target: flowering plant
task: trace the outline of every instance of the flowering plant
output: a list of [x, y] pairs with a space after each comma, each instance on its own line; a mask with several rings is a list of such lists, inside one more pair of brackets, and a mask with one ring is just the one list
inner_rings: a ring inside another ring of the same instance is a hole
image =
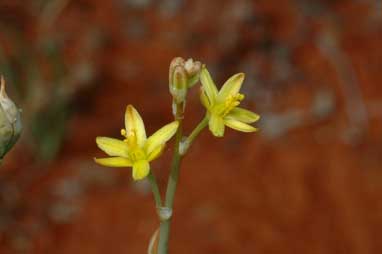
[[[105, 137], [96, 137], [96, 143], [100, 149], [111, 157], [105, 158], [95, 158], [96, 163], [104, 166], [115, 167], [132, 167], [132, 176], [134, 180], [141, 180], [147, 177], [151, 185], [160, 222], [159, 230], [153, 236], [149, 245], [149, 253], [167, 254], [169, 234], [174, 198], [178, 181], [181, 160], [200, 132], [208, 126], [212, 134], [217, 137], [224, 137], [225, 126], [244, 132], [253, 132], [258, 129], [250, 125], [259, 119], [259, 115], [248, 110], [238, 107], [240, 102], [244, 99], [244, 95], [239, 93], [245, 75], [241, 73], [234, 75], [227, 80], [219, 91], [206, 67], [199, 62], [188, 58], [186, 62], [183, 58], [177, 57], [171, 62], [169, 70], [169, 90], [173, 98], [172, 104], [174, 121], [166, 125], [147, 138], [144, 123], [138, 112], [132, 105], [128, 105], [125, 114], [125, 129], [120, 130], [124, 140]], [[201, 102], [206, 109], [206, 115], [188, 136], [184, 136], [183, 131], [184, 112], [188, 90], [195, 85], [199, 80], [201, 84], [200, 95]], [[175, 135], [175, 143], [173, 159], [165, 197], [163, 201], [154, 175], [150, 168], [150, 162], [160, 156], [166, 143]]]

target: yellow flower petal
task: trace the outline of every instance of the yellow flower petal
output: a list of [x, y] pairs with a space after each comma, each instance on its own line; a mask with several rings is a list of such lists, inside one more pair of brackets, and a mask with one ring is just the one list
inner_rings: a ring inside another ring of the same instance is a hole
[[250, 125], [240, 121], [233, 119], [224, 119], [224, 123], [229, 127], [236, 130], [244, 132], [252, 132], [257, 131], [257, 128], [254, 127]]
[[162, 153], [164, 149], [165, 145], [164, 144], [160, 146], [159, 146], [155, 149], [149, 154], [148, 155], [147, 159], [149, 162], [154, 160], [159, 157]]
[[143, 121], [141, 117], [137, 111], [132, 105], [128, 105], [126, 109], [125, 118], [126, 133], [128, 141], [132, 143], [133, 144], [137, 144], [141, 147], [143, 146], [146, 140], [146, 136], [145, 127]]
[[200, 95], [200, 99], [203, 106], [207, 109], [209, 109], [211, 105], [211, 103], [208, 98], [203, 88], [201, 88]]
[[110, 156], [114, 156], [127, 157], [128, 151], [128, 145], [124, 142], [120, 140], [106, 137], [96, 137], [96, 142], [99, 148], [103, 151]]
[[209, 121], [209, 128], [213, 135], [217, 137], [222, 137], [224, 134], [224, 128], [225, 130], [223, 118], [214, 114], [211, 114]]
[[236, 95], [240, 90], [240, 89], [245, 77], [245, 74], [243, 73], [238, 73], [229, 78], [224, 84], [220, 90], [217, 97], [218, 101], [224, 101], [227, 97]]
[[108, 158], [94, 158], [95, 162], [103, 166], [114, 167], [130, 167], [132, 166], [132, 162], [129, 159], [120, 157], [112, 157]]
[[146, 144], [145, 143], [146, 154], [148, 154], [152, 153], [155, 149], [164, 144], [175, 134], [179, 125], [179, 121], [175, 121], [171, 123], [166, 125], [157, 131], [152, 135], [148, 138]]
[[205, 68], [204, 67], [201, 71], [200, 78], [201, 83], [204, 90], [208, 98], [211, 103], [214, 103], [218, 93], [218, 91], [214, 82], [207, 69]]
[[257, 114], [248, 110], [238, 107], [234, 107], [236, 108], [232, 109], [226, 117], [226, 118], [231, 119], [235, 119], [244, 123], [253, 123], [259, 120], [260, 116]]
[[140, 160], [142, 161], [135, 162], [133, 166], [133, 168], [132, 175], [134, 180], [141, 180], [147, 176], [148, 175], [150, 170], [150, 166], [147, 160]]

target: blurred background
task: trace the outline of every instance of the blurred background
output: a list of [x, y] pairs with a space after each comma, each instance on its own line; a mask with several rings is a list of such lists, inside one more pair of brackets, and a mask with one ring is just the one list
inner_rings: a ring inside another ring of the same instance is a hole
[[[262, 115], [257, 133], [251, 135], [228, 130], [224, 139], [214, 138], [208, 131], [204, 131], [184, 160], [179, 188], [176, 197], [170, 248], [171, 253], [363, 253], [382, 253], [382, 87], [382, 2], [377, 0], [196, 0], [192, 1], [172, 0], [0, 0], [0, 71], [7, 81], [8, 93], [23, 110], [24, 131], [18, 144], [6, 157], [0, 169], [0, 254], [64, 254], [145, 253], [149, 239], [158, 226], [149, 185], [145, 182], [133, 183], [130, 169], [110, 169], [97, 166], [92, 157], [103, 155], [94, 144], [96, 135], [119, 137], [126, 104], [132, 104], [140, 111], [149, 134], [171, 120], [171, 98], [168, 92], [168, 66], [174, 56], [191, 57], [206, 64], [219, 86], [232, 74], [242, 71], [247, 75], [242, 91], [247, 95], [242, 105]], [[186, 115], [186, 128], [189, 132], [204, 115], [196, 87], [190, 93]], [[166, 184], [172, 149], [170, 144], [164, 155], [152, 165], [163, 192]]]

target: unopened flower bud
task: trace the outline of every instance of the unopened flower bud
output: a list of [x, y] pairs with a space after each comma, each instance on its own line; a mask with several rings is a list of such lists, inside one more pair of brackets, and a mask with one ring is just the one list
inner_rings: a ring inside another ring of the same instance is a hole
[[170, 84], [171, 86], [171, 82], [173, 77], [174, 70], [176, 66], [184, 66], [185, 62], [185, 60], [181, 57], [175, 57], [171, 62], [169, 68], [169, 77]]
[[193, 61], [193, 59], [191, 58], [187, 60], [184, 65], [188, 76], [188, 86], [189, 88], [195, 85], [199, 80], [199, 76], [202, 66], [201, 62], [197, 61]]
[[13, 146], [17, 141], [21, 133], [22, 128], [21, 121], [20, 110], [16, 106], [12, 100], [7, 96], [5, 89], [5, 82], [2, 76], [1, 78], [0, 99], [0, 159], [2, 159], [5, 155]]
[[189, 88], [196, 84], [199, 80], [199, 75], [202, 68], [202, 63], [198, 61], [194, 61], [191, 57], [186, 62], [183, 58], [179, 57], [176, 57], [171, 61], [169, 69], [170, 90], [171, 92], [172, 80], [173, 80], [175, 71], [178, 67], [179, 66], [183, 67], [186, 75], [187, 83], [187, 88]]
[[197, 74], [199, 74], [200, 70], [201, 70], [202, 66], [201, 62], [197, 61], [193, 61], [193, 60], [194, 59], [190, 58], [185, 62], [184, 66], [189, 77], [193, 76]]
[[177, 102], [175, 103], [181, 103], [185, 101], [186, 96], [188, 87], [187, 86], [187, 75], [185, 70], [183, 66], [181, 65], [176, 65], [173, 72], [172, 78], [170, 81], [170, 92], [173, 96], [174, 100]]
[[183, 118], [183, 114], [185, 109], [186, 101], [187, 90], [199, 81], [199, 75], [202, 67], [201, 63], [190, 58], [186, 61], [180, 57], [176, 57], [171, 61], [169, 69], [169, 90], [173, 97], [173, 106], [172, 104], [173, 111], [173, 115], [178, 119]]

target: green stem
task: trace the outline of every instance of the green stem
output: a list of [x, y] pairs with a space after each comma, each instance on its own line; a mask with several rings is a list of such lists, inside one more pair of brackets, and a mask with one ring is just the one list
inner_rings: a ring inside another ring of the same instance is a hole
[[187, 138], [185, 142], [186, 142], [189, 147], [193, 142], [194, 140], [200, 133], [208, 124], [208, 118], [206, 115], [203, 119], [195, 128]]
[[[183, 120], [179, 119], [179, 126], [176, 135], [175, 148], [173, 160], [171, 165], [171, 169], [170, 176], [168, 182], [166, 194], [165, 207], [171, 210], [172, 213], [177, 184], [179, 176], [180, 166], [182, 155], [179, 150], [182, 140], [183, 127], [182, 121]], [[168, 246], [170, 227], [171, 221], [171, 217], [165, 220], [161, 221], [159, 235], [158, 254], [168, 254]], [[206, 116], [196, 127], [192, 132], [185, 142], [187, 142], [187, 146], [191, 145], [194, 140], [207, 125], [208, 123], [208, 119]]]
[[179, 174], [180, 164], [181, 160], [181, 156], [179, 152], [179, 147], [182, 137], [182, 127], [180, 122], [179, 127], [179, 129], [177, 133], [176, 140], [176, 147], [174, 156], [171, 167], [171, 171], [167, 188], [166, 195], [166, 199], [165, 203], [166, 207], [170, 208], [172, 209], [174, 201], [174, 198], [178, 180]]
[[162, 202], [159, 189], [158, 186], [155, 176], [152, 172], [151, 169], [148, 177], [150, 183], [154, 198], [156, 206], [156, 208], [160, 208], [162, 206]]
[[[181, 156], [179, 152], [179, 147], [182, 137], [183, 126], [181, 118], [179, 120], [179, 126], [176, 135], [175, 147], [174, 154], [171, 166], [171, 170], [168, 182], [166, 194], [165, 207], [170, 209], [172, 211], [177, 184], [179, 176], [179, 172], [181, 159]], [[168, 247], [169, 235], [170, 229], [171, 217], [166, 220], [161, 221], [160, 226], [159, 237], [158, 250], [158, 254], [168, 254]]]

